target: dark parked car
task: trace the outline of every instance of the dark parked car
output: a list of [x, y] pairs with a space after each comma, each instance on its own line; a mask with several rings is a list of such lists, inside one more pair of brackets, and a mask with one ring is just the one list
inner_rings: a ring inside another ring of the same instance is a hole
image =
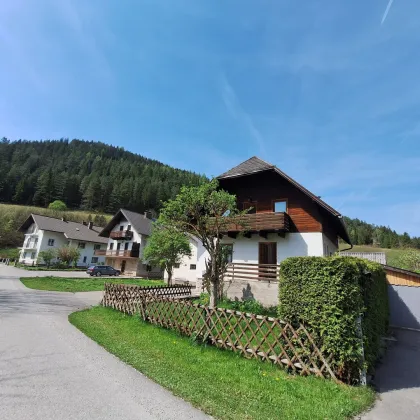
[[87, 273], [91, 276], [100, 276], [104, 275], [109, 276], [118, 276], [121, 274], [120, 270], [117, 270], [110, 266], [100, 265], [94, 265], [96, 266], [91, 266], [87, 269]]

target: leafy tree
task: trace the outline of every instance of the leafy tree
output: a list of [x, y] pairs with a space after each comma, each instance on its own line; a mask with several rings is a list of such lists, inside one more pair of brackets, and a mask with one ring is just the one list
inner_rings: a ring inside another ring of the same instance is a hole
[[241, 218], [247, 211], [238, 211], [236, 204], [236, 197], [218, 188], [218, 182], [214, 180], [196, 187], [182, 187], [180, 192], [175, 198], [164, 203], [160, 216], [158, 220], [162, 226], [175, 229], [198, 239], [209, 254], [206, 277], [210, 284], [210, 306], [214, 307], [220, 298], [223, 290], [223, 278], [221, 264], [225, 264], [223, 253], [221, 238], [231, 223], [241, 224]]
[[55, 211], [65, 211], [67, 210], [67, 206], [66, 205], [63, 201], [59, 200], [56, 200], [54, 201], [48, 205], [48, 208]]
[[176, 229], [164, 227], [155, 222], [152, 233], [144, 250], [144, 258], [148, 261], [149, 265], [159, 266], [168, 273], [168, 285], [172, 285], [173, 270], [176, 264], [180, 264], [182, 260], [182, 257], [191, 255], [191, 250], [188, 238], [185, 233], [181, 232]]
[[49, 249], [39, 252], [39, 257], [46, 265], [48, 268], [51, 264], [51, 262], [55, 257], [56, 259], [56, 251], [53, 249]]
[[79, 260], [80, 256], [81, 253], [79, 249], [74, 247], [68, 246], [63, 246], [57, 250], [57, 257], [67, 265], [72, 265], [72, 264], [76, 265], [77, 261]]

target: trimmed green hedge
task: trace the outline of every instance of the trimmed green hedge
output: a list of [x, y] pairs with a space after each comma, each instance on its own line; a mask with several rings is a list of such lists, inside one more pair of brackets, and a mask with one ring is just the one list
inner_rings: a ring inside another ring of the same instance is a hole
[[[303, 323], [316, 337], [322, 338], [324, 351], [334, 353], [334, 369], [339, 377], [346, 382], [358, 382], [361, 369], [366, 368], [372, 372], [380, 350], [381, 338], [387, 331], [389, 313], [387, 287], [385, 272], [380, 264], [356, 258], [336, 256], [332, 257], [297, 257], [289, 258], [282, 262], [280, 269], [279, 296], [279, 316], [287, 321]], [[358, 315], [362, 315], [362, 325], [364, 340], [365, 365], [362, 366], [361, 348], [357, 325]]]

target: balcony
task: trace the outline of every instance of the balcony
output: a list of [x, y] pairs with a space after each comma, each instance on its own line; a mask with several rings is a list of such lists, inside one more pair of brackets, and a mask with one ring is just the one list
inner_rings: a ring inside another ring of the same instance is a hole
[[290, 219], [288, 214], [283, 212], [276, 213], [272, 212], [273, 213], [260, 213], [248, 214], [238, 217], [238, 224], [233, 223], [227, 226], [226, 233], [230, 236], [235, 237], [238, 232], [244, 231], [246, 236], [252, 233], [258, 233], [263, 235], [271, 232], [285, 233], [290, 230]]
[[240, 263], [230, 263], [225, 274], [224, 279], [226, 281], [244, 280], [265, 281], [278, 281], [280, 265], [276, 264], [262, 264]]
[[95, 256], [118, 257], [127, 258], [139, 258], [139, 250], [95, 250], [94, 253]]
[[110, 238], [113, 239], [117, 240], [121, 239], [125, 239], [129, 240], [132, 239], [133, 235], [133, 232], [130, 230], [124, 230], [122, 231], [111, 231], [110, 234]]

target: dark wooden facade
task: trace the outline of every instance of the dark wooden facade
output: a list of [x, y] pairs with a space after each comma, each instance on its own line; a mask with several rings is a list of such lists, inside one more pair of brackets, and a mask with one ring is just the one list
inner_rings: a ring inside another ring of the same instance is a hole
[[[311, 232], [323, 232], [334, 244], [338, 245], [338, 236], [336, 226], [337, 221], [324, 209], [322, 208], [307, 195], [274, 171], [264, 171], [253, 174], [237, 177], [219, 179], [220, 187], [232, 194], [236, 194], [238, 208], [243, 209], [253, 207], [251, 211], [257, 213], [249, 216], [260, 216], [261, 221], [265, 215], [272, 216], [279, 213], [274, 213], [274, 202], [283, 200], [287, 202], [287, 206], [285, 218], [287, 218], [287, 229], [282, 229], [286, 232], [298, 232], [302, 233]], [[268, 216], [264, 229], [269, 230], [269, 226], [271, 222]]]

